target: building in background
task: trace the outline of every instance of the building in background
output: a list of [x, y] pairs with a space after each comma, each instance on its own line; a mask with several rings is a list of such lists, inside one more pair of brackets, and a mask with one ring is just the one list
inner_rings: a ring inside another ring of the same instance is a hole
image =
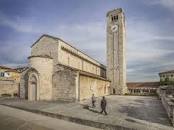
[[174, 85], [174, 70], [169, 70], [171, 71], [167, 71], [159, 73], [160, 81], [160, 85]]
[[159, 88], [160, 84], [159, 82], [129, 82], [131, 83], [127, 83], [128, 90], [128, 94], [133, 95], [156, 95], [157, 89]]
[[159, 73], [160, 81], [160, 86], [157, 91], [159, 98], [160, 98], [163, 105], [167, 113], [169, 118], [171, 121], [171, 122], [173, 125], [174, 127], [174, 70], [169, 70], [171, 71], [167, 71]]
[[4, 80], [5, 79], [19, 81], [20, 80], [20, 76], [19, 72], [14, 69], [4, 66], [0, 66], [0, 80]]
[[4, 66], [0, 66], [0, 96], [17, 96], [19, 93], [19, 89], [20, 77], [20, 73], [17, 71], [15, 69]]

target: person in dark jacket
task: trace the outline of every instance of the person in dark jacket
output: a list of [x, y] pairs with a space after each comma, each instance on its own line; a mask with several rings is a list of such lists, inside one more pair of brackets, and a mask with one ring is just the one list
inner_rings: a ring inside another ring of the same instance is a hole
[[104, 112], [106, 116], [107, 114], [106, 110], [107, 102], [104, 96], [103, 97], [101, 101], [101, 109], [102, 109], [100, 113], [103, 113]]
[[95, 105], [96, 99], [96, 98], [93, 93], [92, 98], [92, 107], [96, 107]]

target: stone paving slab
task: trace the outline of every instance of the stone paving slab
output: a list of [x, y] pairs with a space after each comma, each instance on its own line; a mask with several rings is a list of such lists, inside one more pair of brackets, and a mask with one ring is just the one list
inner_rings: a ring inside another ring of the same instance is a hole
[[45, 116], [29, 112], [4, 106], [0, 105], [0, 130], [101, 130], [103, 129], [99, 129], [75, 123], [69, 122], [63, 120], [47, 117], [49, 116]]
[[24, 100], [0, 100], [1, 104], [4, 104], [18, 107], [23, 108], [30, 110], [35, 110], [59, 115], [63, 115], [64, 117], [68, 117], [80, 119], [90, 121], [102, 123], [110, 125], [120, 126], [124, 126], [125, 128], [129, 128], [141, 130], [173, 130], [163, 107], [160, 101], [157, 97], [156, 97], [134, 96], [108, 96], [106, 97], [108, 104], [107, 108], [108, 114], [107, 116], [106, 116], [99, 113], [100, 111], [100, 98], [97, 98], [97, 102], [95, 110], [88, 110], [83, 108], [84, 105], [90, 105], [90, 100], [87, 100], [80, 103], [76, 103], [62, 102], [61, 101], [51, 102], [42, 101], [36, 102], [31, 102]]

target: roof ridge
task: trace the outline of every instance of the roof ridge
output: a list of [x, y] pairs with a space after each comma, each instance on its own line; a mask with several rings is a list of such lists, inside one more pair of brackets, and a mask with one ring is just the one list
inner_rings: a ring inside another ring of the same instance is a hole
[[105, 65], [101, 63], [97, 60], [93, 58], [79, 49], [73, 46], [67, 42], [63, 40], [60, 38], [47, 34], [43, 34], [43, 36], [42, 34], [36, 42], [33, 42], [35, 43], [30, 46], [33, 47], [41, 38], [46, 37], [52, 38], [58, 40], [59, 40], [65, 43], [73, 48], [77, 50], [88, 57], [96, 62], [102, 66], [102, 67], [106, 68], [106, 66]]

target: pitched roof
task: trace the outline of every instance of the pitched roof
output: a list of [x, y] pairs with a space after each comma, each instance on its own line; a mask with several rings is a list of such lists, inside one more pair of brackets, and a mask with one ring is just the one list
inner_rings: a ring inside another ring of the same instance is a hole
[[15, 69], [7, 67], [8, 66], [2, 66], [1, 64], [0, 68], [2, 69], [6, 69], [5, 73], [6, 72], [17, 72]]
[[102, 64], [98, 61], [90, 56], [86, 54], [80, 50], [73, 46], [68, 43], [60, 38], [46, 34], [44, 34], [41, 36], [40, 37], [36, 42], [33, 42], [35, 43], [30, 46], [33, 47], [38, 41], [44, 37], [53, 38], [51, 39], [59, 40], [65, 43], [76, 50], [77, 50], [91, 59], [95, 61], [99, 64], [100, 64], [101, 67], [105, 69], [106, 69], [106, 66]]
[[99, 79], [104, 81], [108, 81], [111, 82], [105, 78], [102, 77], [98, 75], [87, 72], [83, 71], [79, 71], [80, 75], [82, 75], [93, 78]]
[[9, 69], [4, 72], [14, 72], [18, 73], [19, 72], [14, 69]]
[[0, 65], [0, 68], [3, 69], [11, 69], [13, 68], [8, 68], [10, 67]]

